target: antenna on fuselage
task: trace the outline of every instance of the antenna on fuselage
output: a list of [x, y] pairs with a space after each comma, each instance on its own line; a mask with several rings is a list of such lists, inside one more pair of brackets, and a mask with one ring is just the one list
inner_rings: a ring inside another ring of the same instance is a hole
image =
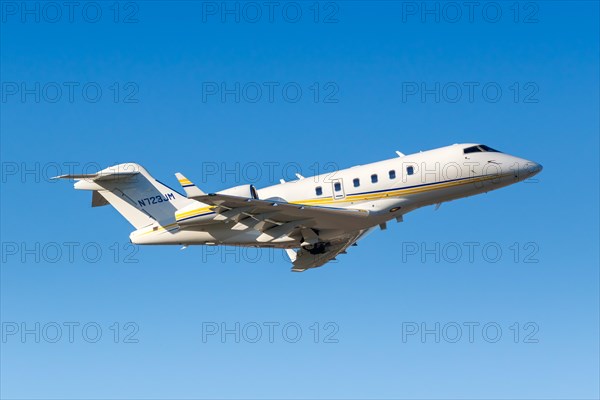
[[404, 157], [405, 155], [405, 154], [399, 151], [394, 152], [399, 156], [397, 157]]

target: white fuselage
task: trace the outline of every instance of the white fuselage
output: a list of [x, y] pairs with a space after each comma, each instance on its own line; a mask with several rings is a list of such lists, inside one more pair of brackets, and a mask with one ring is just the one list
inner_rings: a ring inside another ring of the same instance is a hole
[[[368, 217], [346, 226], [333, 224], [328, 229], [322, 229], [319, 236], [324, 240], [338, 236], [343, 232], [368, 229], [392, 219], [399, 219], [405, 214], [420, 207], [449, 201], [501, 188], [528, 178], [542, 170], [539, 164], [503, 153], [481, 150], [487, 146], [480, 145], [476, 151], [465, 153], [465, 149], [478, 146], [474, 144], [460, 144], [408, 155], [270, 186], [256, 191], [260, 199], [274, 199], [290, 203], [324, 207], [361, 209], [368, 211]], [[199, 203], [177, 212], [175, 224], [171, 227], [141, 229], [132, 233], [131, 241], [140, 244], [215, 244], [289, 248], [298, 247], [299, 243], [292, 238], [286, 242], [263, 244], [256, 241], [259, 232], [254, 230], [244, 231], [232, 231], [227, 223], [210, 223], [214, 213], [212, 207]], [[203, 218], [207, 220], [207, 224], [196, 224]]]

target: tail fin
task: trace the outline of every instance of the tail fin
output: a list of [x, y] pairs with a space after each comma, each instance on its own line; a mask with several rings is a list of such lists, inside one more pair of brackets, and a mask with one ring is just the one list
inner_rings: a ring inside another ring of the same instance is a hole
[[64, 175], [56, 177], [62, 179], [74, 179], [78, 181], [74, 184], [75, 189], [93, 191], [92, 202], [92, 207], [110, 204], [121, 214], [137, 229], [150, 225], [156, 222], [164, 226], [175, 222], [175, 212], [180, 209], [196, 202], [187, 198], [152, 177], [147, 170], [138, 164], [132, 163], [126, 163], [113, 166], [93, 174], [77, 175]]

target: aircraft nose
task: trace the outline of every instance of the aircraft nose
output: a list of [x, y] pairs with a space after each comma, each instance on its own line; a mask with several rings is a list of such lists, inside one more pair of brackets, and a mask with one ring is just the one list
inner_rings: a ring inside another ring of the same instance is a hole
[[542, 171], [543, 167], [541, 164], [531, 161], [527, 161], [519, 165], [519, 174], [522, 180], [523, 179], [527, 179], [532, 177], [536, 175], [540, 172]]
[[535, 162], [531, 162], [531, 160], [528, 167], [530, 176], [533, 176], [541, 172], [543, 168], [544, 167], [540, 164]]

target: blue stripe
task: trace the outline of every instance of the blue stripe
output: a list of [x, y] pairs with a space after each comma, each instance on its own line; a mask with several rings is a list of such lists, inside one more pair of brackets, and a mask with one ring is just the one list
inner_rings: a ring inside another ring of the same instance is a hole
[[195, 215], [178, 220], [176, 221], [179, 222], [180, 222], [194, 218], [200, 217], [203, 216], [213, 214], [217, 214], [214, 211], [213, 212], [209, 212], [201, 214]]
[[[372, 191], [352, 193], [346, 194], [342, 200], [350, 196], [354, 196], [371, 194], [403, 190], [434, 185], [453, 182], [470, 179], [493, 177], [502, 177], [502, 175], [497, 175], [485, 175], [469, 177], [453, 179], [444, 181], [429, 183], [422, 184], [410, 186], [400, 187], [388, 189], [384, 189]], [[321, 197], [316, 197], [308, 200], [324, 200], [329, 198], [333, 200], [333, 196], [325, 196]], [[330, 207], [324, 206], [326, 208]]]
[[162, 182], [157, 179], [155, 179], [156, 181], [166, 187], [172, 191], [176, 192], [178, 194], [183, 197], [187, 197], [185, 196], [176, 190], [174, 189]]
[[471, 179], [489, 176], [490, 175], [484, 175], [477, 177], [472, 177], [460, 178], [444, 181], [429, 183], [422, 184], [410, 186], [401, 187], [389, 189], [385, 189], [365, 192], [360, 192], [352, 194], [348, 194], [345, 196], [351, 196], [369, 194], [399, 190], [411, 189], [414, 188], [434, 185], [438, 184], [454, 182], [463, 180], [467, 179]]

